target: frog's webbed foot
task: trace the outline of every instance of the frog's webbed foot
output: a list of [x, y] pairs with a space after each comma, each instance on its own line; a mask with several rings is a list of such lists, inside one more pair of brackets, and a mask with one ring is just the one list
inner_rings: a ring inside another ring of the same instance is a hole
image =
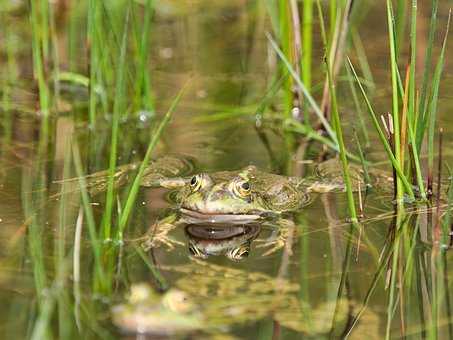
[[[257, 240], [255, 241], [262, 244], [257, 245], [257, 248], [264, 248], [268, 249], [261, 256], [268, 256], [276, 252], [285, 247], [287, 239], [289, 234], [288, 221], [284, 220], [286, 221], [279, 222], [279, 225], [274, 227], [275, 228], [269, 238], [261, 240]], [[288, 249], [289, 254], [292, 255], [292, 250]]]
[[172, 250], [177, 246], [184, 246], [184, 243], [174, 239], [168, 235], [171, 231], [177, 227], [177, 223], [176, 219], [172, 216], [164, 219], [156, 222], [150, 229], [150, 230], [145, 237], [145, 241], [140, 245], [145, 251], [162, 246], [166, 247], [168, 251]]

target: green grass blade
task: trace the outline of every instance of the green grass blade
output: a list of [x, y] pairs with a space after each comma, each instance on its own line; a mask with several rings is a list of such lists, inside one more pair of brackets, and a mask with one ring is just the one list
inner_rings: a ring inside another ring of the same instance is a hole
[[375, 83], [372, 71], [371, 70], [362, 40], [359, 33], [356, 28], [352, 27], [351, 30], [351, 36], [352, 40], [357, 56], [360, 67], [366, 81], [370, 84], [369, 86], [371, 91], [375, 91]]
[[338, 144], [337, 138], [332, 128], [329, 123], [325, 118], [322, 112], [296, 72], [287, 59], [283, 53], [272, 38], [268, 35], [267, 35], [269, 41], [270, 41], [271, 45], [274, 49], [280, 58], [284, 63], [286, 67], [302, 91], [307, 100], [313, 109], [316, 115], [326, 130], [329, 136], [335, 144]]
[[429, 32], [428, 36], [427, 47], [425, 57], [423, 78], [421, 91], [420, 92], [419, 115], [419, 119], [417, 121], [417, 134], [416, 138], [417, 142], [417, 150], [420, 150], [425, 130], [423, 127], [424, 119], [427, 109], [427, 99], [429, 91], [428, 90], [429, 79], [431, 74], [432, 52], [434, 41], [437, 22], [438, 0], [432, 0], [432, 10], [431, 15]]
[[105, 282], [104, 279], [105, 276], [101, 260], [101, 244], [98, 237], [96, 229], [96, 225], [90, 201], [87, 190], [87, 186], [82, 167], [81, 160], [80, 152], [77, 143], [73, 143], [72, 149], [74, 165], [76, 170], [76, 174], [78, 178], [83, 207], [87, 222], [90, 240], [93, 252], [95, 264], [95, 270], [98, 274], [101, 282]]
[[411, 199], [414, 199], [415, 197], [412, 187], [401, 169], [399, 162], [396, 159], [386, 138], [384, 133], [381, 128], [379, 122], [376, 117], [374, 110], [368, 97], [358, 77], [353, 65], [348, 57], [348, 62], [355, 79], [359, 87], [368, 109], [369, 114], [372, 120], [374, 126], [383, 145], [388, 157], [392, 164], [398, 176], [401, 180], [407, 192]]
[[359, 124], [363, 137], [365, 141], [365, 146], [368, 147], [370, 143], [369, 133], [364, 120], [362, 106], [361, 106], [359, 101], [356, 87], [354, 85], [355, 80], [351, 73], [350, 67], [346, 67], [346, 71], [348, 76], [348, 82], [351, 92], [355, 110], [359, 119]]
[[125, 61], [126, 55], [129, 18], [129, 8], [124, 19], [124, 28], [117, 69], [115, 95], [113, 111], [113, 117], [111, 133], [111, 142], [107, 189], [103, 223], [104, 239], [110, 239], [111, 235], [111, 225], [114, 200], [114, 177], [116, 170], [117, 151], [118, 143], [118, 133], [120, 116], [123, 109], [123, 99], [125, 96], [125, 73], [126, 65]]
[[[302, 75], [303, 81], [305, 85], [308, 89], [311, 89], [311, 82], [312, 77], [311, 73], [312, 65], [312, 52], [313, 48], [312, 44], [313, 16], [313, 0], [303, 0], [302, 39], [303, 46], [302, 49]], [[294, 33], [297, 34], [297, 32]]]
[[168, 123], [170, 119], [172, 114], [180, 100], [185, 91], [187, 83], [180, 91], [173, 101], [169, 109], [165, 115], [161, 122], [157, 128], [153, 133], [144, 158], [141, 164], [138, 172], [131, 187], [119, 222], [118, 239], [122, 240], [124, 230], [126, 226], [136, 199], [143, 175], [145, 170], [148, 165], [151, 158], [152, 153], [158, 141], [163, 130]]
[[352, 185], [348, 165], [346, 150], [344, 142], [341, 124], [338, 109], [336, 94], [332, 77], [328, 61], [326, 56], [325, 60], [325, 64], [327, 72], [331, 101], [332, 108], [331, 111], [337, 138], [338, 138], [339, 152], [342, 165], [343, 177], [345, 181], [347, 197], [348, 201], [348, 205], [351, 221], [354, 223], [358, 221], [356, 212]]
[[429, 110], [426, 116], [424, 126], [428, 124], [428, 170], [431, 171], [434, 165], [434, 135], [437, 112], [438, 97], [439, 91], [440, 81], [444, 65], [445, 54], [449, 30], [451, 18], [451, 10], [450, 10], [445, 34], [441, 51], [435, 70], [431, 87], [432, 91], [429, 107]]
[[136, 71], [137, 75], [136, 88], [136, 95], [138, 98], [139, 109], [154, 110], [152, 98], [151, 98], [149, 85], [150, 81], [147, 66], [150, 48], [150, 27], [151, 25], [154, 0], [145, 0], [144, 7], [143, 26], [141, 34], [139, 50], [139, 58], [138, 67]]
[[[396, 46], [394, 28], [394, 19], [391, 0], [387, 0], [387, 19], [389, 35], [390, 53], [391, 72], [392, 90], [392, 107], [393, 133], [394, 156], [399, 165], [402, 166], [401, 161], [400, 126], [398, 94], [398, 69], [396, 53]], [[398, 176], [396, 180], [396, 197], [398, 202], [401, 202], [403, 197], [404, 192], [402, 187], [401, 178]]]
[[97, 46], [98, 46], [96, 35], [96, 21], [98, 21], [98, 6], [96, 0], [89, 0], [88, 7], [88, 18], [87, 37], [89, 49], [89, 86], [90, 84], [89, 93], [89, 119], [91, 127], [95, 127], [96, 118], [96, 114], [97, 96], [95, 91], [97, 84], [96, 74], [98, 66]]

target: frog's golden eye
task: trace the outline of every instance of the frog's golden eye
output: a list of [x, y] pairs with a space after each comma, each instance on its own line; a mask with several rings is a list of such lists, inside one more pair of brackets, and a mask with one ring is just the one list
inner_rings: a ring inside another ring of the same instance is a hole
[[239, 196], [240, 197], [246, 197], [250, 194], [251, 188], [251, 186], [249, 182], [247, 181], [241, 180], [236, 182], [233, 189], [235, 194]]
[[194, 176], [193, 176], [190, 182], [190, 185], [193, 191], [197, 191], [201, 187], [202, 179], [200, 175], [196, 175]]

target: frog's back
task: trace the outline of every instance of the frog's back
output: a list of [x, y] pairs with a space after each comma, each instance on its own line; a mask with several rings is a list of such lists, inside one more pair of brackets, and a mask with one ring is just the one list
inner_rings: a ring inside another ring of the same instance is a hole
[[276, 212], [293, 211], [305, 205], [309, 202], [309, 197], [306, 192], [300, 189], [301, 178], [272, 174], [255, 169], [251, 172], [250, 181], [254, 191], [259, 197], [261, 197], [269, 209]]

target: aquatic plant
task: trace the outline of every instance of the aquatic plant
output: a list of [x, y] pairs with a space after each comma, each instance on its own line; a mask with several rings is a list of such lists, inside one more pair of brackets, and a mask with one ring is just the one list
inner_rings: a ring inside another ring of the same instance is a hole
[[[255, 161], [289, 175], [302, 175], [306, 164], [334, 153], [340, 156], [347, 189], [345, 198], [324, 196], [294, 218], [297, 224], [288, 247], [263, 261], [252, 254], [246, 262], [233, 264], [247, 271], [248, 264], [267, 272], [278, 282], [299, 281], [290, 302], [298, 307], [280, 313], [274, 321], [271, 307], [253, 329], [263, 336], [299, 337], [294, 331], [307, 332], [321, 317], [333, 338], [357, 334], [360, 325], [375, 326], [385, 337], [419, 335], [432, 339], [452, 336], [448, 252], [453, 191], [447, 181], [448, 139], [438, 132], [442, 77], [448, 56], [448, 26], [440, 28], [446, 16], [442, 2], [432, 1], [428, 37], [421, 36], [417, 22], [422, 17], [416, 0], [385, 1], [385, 24], [375, 30], [386, 30], [388, 64], [383, 76], [374, 71], [368, 39], [362, 31], [373, 2], [297, 0], [240, 3], [237, 11], [228, 6], [215, 13], [217, 3], [197, 2], [195, 11], [182, 4], [141, 1], [5, 1], [0, 4], [0, 37], [1, 143], [0, 166], [5, 204], [20, 195], [20, 216], [10, 241], [9, 228], [2, 228], [2, 239], [7, 239], [0, 275], [6, 308], [2, 324], [10, 337], [51, 338], [114, 338], [117, 334], [106, 318], [110, 307], [134, 281], [149, 280], [160, 293], [180, 281], [183, 286], [195, 281], [184, 262], [180, 265], [182, 280], [166, 274], [161, 263], [181, 260], [182, 252], [164, 253], [154, 249], [146, 254], [137, 241], [160, 212], [143, 210], [143, 203], [157, 198], [138, 188], [150, 157], [173, 150], [169, 142], [180, 137], [184, 152], [191, 139], [203, 134], [195, 149], [207, 168], [231, 167]], [[395, 199], [359, 195], [349, 180], [349, 162], [361, 162], [365, 175], [377, 162], [394, 170]], [[106, 191], [92, 197], [86, 187], [87, 174], [106, 169]], [[117, 166], [134, 161], [139, 165], [122, 188], [114, 186]], [[230, 275], [223, 289], [234, 287], [243, 271], [220, 270], [221, 275]], [[241, 299], [227, 301], [225, 314], [212, 316], [223, 321]], [[168, 127], [185, 92], [190, 97], [176, 117], [177, 124]], [[175, 94], [173, 85], [184, 83], [195, 68], [194, 81]], [[275, 286], [263, 299], [267, 308], [279, 294]], [[238, 306], [236, 320], [257, 320]], [[374, 297], [379, 301], [379, 315], [369, 322]], [[427, 37], [423, 67], [419, 69], [421, 41]], [[249, 144], [252, 124], [262, 144]], [[303, 316], [303, 327], [293, 327], [297, 322], [294, 314]], [[435, 32], [442, 30], [442, 43], [438, 49]], [[222, 39], [215, 35], [213, 26], [222, 26]], [[2, 224], [11, 207], [6, 204], [0, 220]], [[316, 313], [318, 305], [328, 307], [325, 314]], [[196, 135], [183, 135], [199, 125]], [[382, 85], [384, 77], [390, 79], [388, 88]], [[348, 314], [344, 313], [346, 297], [349, 301]], [[19, 162], [21, 171], [9, 169]], [[382, 148], [384, 155], [369, 154]], [[208, 278], [209, 270], [196, 279]], [[225, 60], [212, 52], [220, 50]], [[231, 151], [237, 144], [241, 149], [237, 153]], [[196, 62], [186, 57], [197, 54]], [[250, 283], [244, 274], [244, 288]], [[177, 22], [175, 31], [167, 28]]]

